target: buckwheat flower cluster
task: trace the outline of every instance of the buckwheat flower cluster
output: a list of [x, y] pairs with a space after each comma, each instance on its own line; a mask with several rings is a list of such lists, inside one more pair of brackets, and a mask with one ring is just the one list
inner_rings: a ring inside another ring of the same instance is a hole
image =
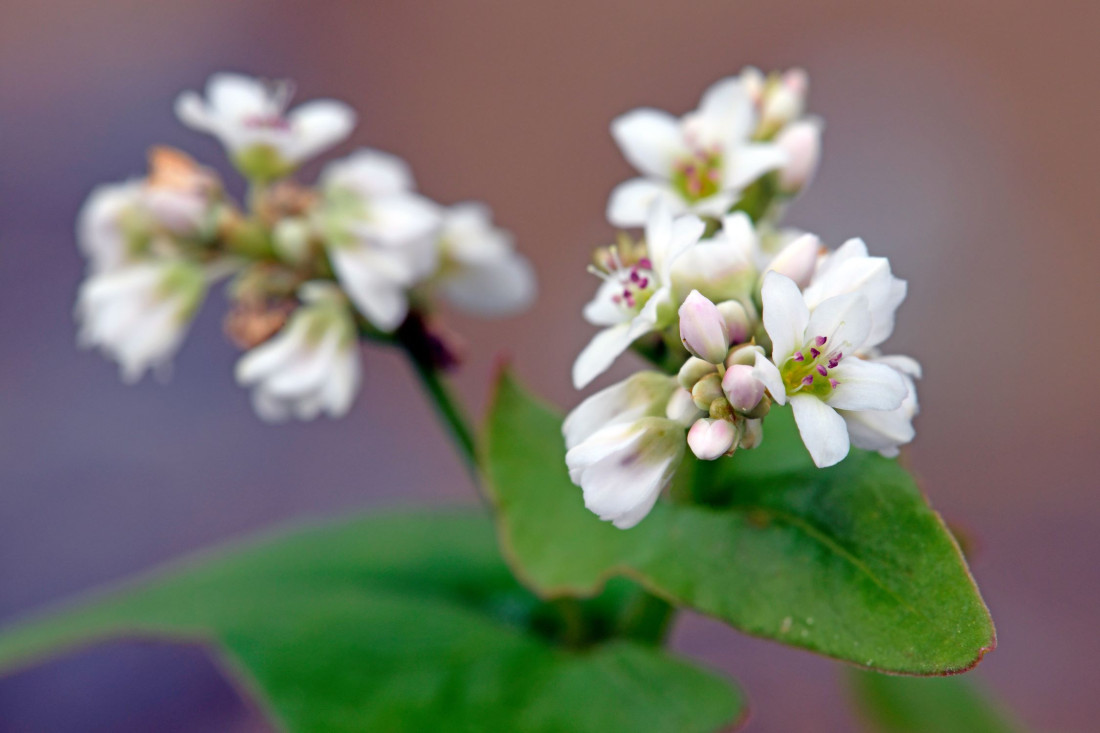
[[528, 306], [535, 294], [534, 276], [528, 261], [516, 251], [510, 235], [494, 224], [489, 209], [474, 202], [445, 207], [418, 193], [409, 167], [399, 157], [366, 148], [325, 166], [316, 185], [305, 185], [290, 178], [301, 164], [347, 139], [357, 115], [343, 102], [322, 99], [291, 108], [293, 85], [225, 73], [212, 76], [204, 93], [181, 93], [175, 109], [183, 124], [216, 137], [249, 187], [244, 205], [232, 200], [218, 175], [178, 149], [152, 148], [146, 176], [94, 189], [77, 221], [77, 241], [88, 262], [88, 276], [79, 288], [75, 312], [82, 345], [97, 348], [120, 364], [123, 380], [138, 381], [148, 370], [166, 372], [210, 286], [225, 277], [232, 306], [224, 324], [229, 335], [245, 352], [236, 368], [237, 382], [251, 390], [255, 410], [264, 420], [311, 419], [319, 415], [342, 416], [350, 409], [361, 382], [359, 342], [364, 339], [400, 345], [433, 368], [450, 366], [456, 359], [432, 311], [437, 295], [462, 310], [485, 316], [509, 315]]
[[635, 110], [613, 121], [611, 130], [625, 157], [642, 175], [613, 189], [607, 212], [612, 225], [644, 228], [640, 239], [621, 231], [616, 244], [598, 249], [590, 270], [602, 280], [593, 299], [583, 309], [585, 319], [600, 330], [579, 355], [572, 370], [575, 387], [583, 389], [629, 349], [644, 357], [652, 366], [587, 398], [571, 412], [563, 426], [570, 477], [582, 490], [587, 508], [624, 530], [639, 523], [658, 501], [688, 449], [698, 460], [723, 460], [761, 444], [773, 408], [789, 404], [806, 448], [817, 467], [839, 463], [853, 446], [893, 456], [912, 439], [920, 365], [910, 357], [882, 355], [881, 346], [893, 331], [896, 311], [906, 296], [906, 283], [894, 276], [887, 259], [870, 255], [864, 242], [853, 238], [831, 253], [815, 235], [780, 226], [786, 204], [812, 181], [820, 155], [822, 122], [804, 113], [809, 80], [801, 69], [766, 75], [751, 67], [708, 88], [696, 110], [678, 118], [654, 109]]

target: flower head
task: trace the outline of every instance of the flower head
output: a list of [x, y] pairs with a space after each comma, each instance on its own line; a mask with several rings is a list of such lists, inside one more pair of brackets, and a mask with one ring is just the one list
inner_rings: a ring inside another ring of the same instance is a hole
[[338, 289], [327, 283], [306, 283], [299, 294], [305, 304], [296, 310], [281, 331], [273, 338], [245, 354], [236, 365], [236, 378], [241, 385], [253, 388], [252, 399], [257, 415], [270, 422], [284, 421], [291, 417], [309, 421], [322, 413], [335, 417], [343, 416], [350, 408], [361, 380], [355, 325], [348, 305]]
[[391, 331], [401, 324], [408, 312], [408, 290], [435, 271], [437, 260], [435, 238], [441, 219], [438, 206], [414, 192], [412, 178], [405, 163], [394, 156], [374, 150], [362, 150], [345, 159], [329, 164], [320, 178], [324, 199], [314, 216], [338, 278], [355, 305], [372, 324], [383, 331]]
[[584, 316], [591, 324], [604, 327], [577, 358], [573, 370], [573, 380], [576, 388], [582, 388], [603, 371], [640, 336], [662, 328], [675, 319], [675, 306], [672, 290], [672, 270], [677, 259], [697, 244], [705, 228], [704, 223], [696, 217], [688, 215], [674, 218], [666, 205], [658, 201], [651, 212], [646, 227], [646, 255], [633, 262], [623, 262], [612, 249], [612, 261], [607, 271], [593, 270], [603, 281], [595, 297], [584, 309]]
[[346, 104], [332, 100], [318, 100], [307, 103], [291, 111], [287, 110], [294, 87], [287, 81], [269, 82], [238, 74], [220, 73], [212, 76], [207, 83], [205, 100], [192, 90], [182, 93], [176, 101], [177, 116], [189, 127], [217, 136], [239, 169], [250, 179], [269, 180], [286, 175], [307, 159], [342, 141], [355, 125], [355, 114]]
[[523, 309], [533, 301], [536, 291], [534, 272], [528, 260], [515, 251], [511, 234], [493, 225], [489, 208], [479, 203], [461, 203], [453, 206], [443, 212], [438, 242], [440, 252], [438, 269], [433, 278], [442, 295], [459, 308], [483, 316], [506, 315]]
[[86, 347], [97, 347], [120, 365], [122, 379], [127, 382], [137, 381], [150, 368], [167, 367], [181, 343], [188, 327], [205, 294], [205, 276], [198, 266], [182, 260], [147, 261], [92, 275], [82, 284], [78, 293], [75, 315], [80, 324], [79, 343]]
[[823, 467], [835, 464], [847, 455], [850, 443], [845, 419], [836, 411], [893, 410], [899, 408], [907, 392], [905, 383], [895, 369], [859, 358], [857, 353], [868, 347], [873, 323], [868, 297], [860, 292], [841, 294], [823, 300], [811, 310], [808, 295], [804, 297], [792, 279], [771, 271], [765, 275], [762, 292], [764, 326], [772, 342], [771, 360], [757, 353], [753, 375], [765, 384], [776, 402], [783, 405], [789, 399], [804, 442], [817, 465]]
[[739, 199], [741, 190], [760, 176], [785, 164], [786, 154], [776, 145], [751, 141], [757, 122], [757, 113], [749, 93], [739, 78], [731, 77], [716, 83], [705, 92], [696, 110], [678, 119], [660, 110], [645, 108], [631, 111], [612, 122], [612, 134], [624, 155], [644, 176], [619, 185], [612, 193], [607, 212], [608, 219], [617, 226], [638, 226], [643, 224], [654, 201], [664, 201], [674, 213], [693, 212], [703, 216], [720, 217]]

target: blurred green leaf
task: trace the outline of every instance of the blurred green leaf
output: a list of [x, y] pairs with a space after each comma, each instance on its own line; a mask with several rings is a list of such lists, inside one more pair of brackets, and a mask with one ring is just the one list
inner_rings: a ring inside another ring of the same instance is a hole
[[920, 679], [893, 677], [873, 673], [852, 671], [850, 679], [857, 707], [870, 733], [1020, 733], [1024, 730], [984, 692], [973, 679], [960, 677], [931, 679]]
[[0, 633], [0, 672], [79, 645], [122, 635], [208, 642], [237, 677], [290, 730], [314, 733], [353, 731], [669, 731], [714, 731], [743, 717], [740, 696], [726, 681], [652, 647], [620, 639], [569, 650], [532, 631], [553, 609], [519, 586], [499, 557], [487, 519], [463, 514], [366, 519], [307, 530], [191, 558], [163, 574], [87, 601], [83, 605], [9, 628]]
[[623, 573], [666, 599], [717, 617], [744, 631], [871, 668], [918, 675], [958, 672], [974, 666], [995, 643], [993, 625], [957, 546], [937, 514], [928, 507], [910, 476], [894, 461], [857, 450], [837, 467], [822, 470], [814, 467], [800, 441], [788, 409], [774, 409], [767, 419], [764, 445], [722, 461], [688, 464], [686, 474], [709, 507], [661, 502], [638, 527], [621, 532], [584, 509], [581, 491], [567, 477], [559, 414], [536, 401], [506, 375], [499, 383], [487, 425], [483, 459], [504, 553], [522, 579], [545, 596], [595, 594], [607, 578]]

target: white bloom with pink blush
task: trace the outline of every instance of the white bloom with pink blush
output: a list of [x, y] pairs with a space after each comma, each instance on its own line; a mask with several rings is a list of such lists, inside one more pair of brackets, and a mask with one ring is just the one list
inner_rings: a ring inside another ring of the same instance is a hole
[[816, 465], [823, 467], [834, 465], [846, 456], [851, 445], [846, 418], [839, 412], [890, 411], [899, 409], [908, 392], [904, 379], [895, 368], [860, 358], [857, 353], [870, 347], [869, 340], [874, 325], [867, 295], [860, 292], [840, 294], [823, 300], [811, 309], [809, 301], [790, 278], [771, 271], [766, 274], [762, 288], [763, 324], [772, 342], [771, 360], [757, 353], [753, 375], [766, 385], [774, 401], [781, 405], [790, 401], [801, 436]]
[[607, 271], [591, 270], [603, 280], [594, 299], [584, 307], [584, 315], [590, 324], [604, 327], [578, 356], [573, 368], [573, 383], [579, 390], [608, 368], [638, 337], [662, 329], [675, 321], [677, 304], [673, 297], [671, 272], [678, 258], [698, 244], [706, 226], [699, 218], [689, 215], [673, 217], [668, 206], [658, 201], [651, 211], [646, 227], [646, 256], [635, 262], [622, 262], [616, 258]]
[[315, 100], [288, 111], [294, 85], [286, 81], [267, 81], [233, 73], [217, 73], [208, 80], [204, 97], [192, 91], [183, 92], [176, 101], [176, 113], [180, 120], [194, 129], [211, 134], [219, 139], [239, 169], [250, 178], [266, 180], [286, 175], [303, 162], [344, 140], [350, 133], [357, 119], [354, 111], [344, 103], [333, 100]]
[[654, 201], [663, 201], [673, 213], [690, 213], [717, 218], [725, 214], [740, 197], [742, 189], [763, 175], [786, 164], [786, 153], [776, 145], [751, 140], [759, 119], [752, 98], [739, 78], [731, 77], [715, 83], [702, 96], [698, 109], [679, 118], [660, 110], [649, 108], [637, 109], [613, 120], [612, 135], [626, 158], [643, 176], [618, 185], [612, 192], [607, 211], [608, 221], [618, 226], [642, 226]]

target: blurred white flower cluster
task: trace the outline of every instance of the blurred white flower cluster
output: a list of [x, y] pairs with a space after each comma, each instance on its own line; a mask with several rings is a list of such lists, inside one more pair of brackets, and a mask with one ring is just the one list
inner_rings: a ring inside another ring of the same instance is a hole
[[97, 347], [120, 364], [123, 380], [136, 381], [149, 369], [167, 369], [211, 283], [229, 276], [233, 307], [225, 322], [228, 334], [247, 351], [237, 366], [237, 381], [251, 389], [257, 414], [272, 421], [344, 415], [352, 404], [360, 382], [358, 343], [361, 338], [400, 343], [412, 351], [446, 350], [432, 324], [432, 298], [438, 294], [458, 308], [483, 316], [505, 315], [525, 308], [535, 296], [535, 279], [528, 261], [515, 251], [510, 234], [494, 225], [488, 208], [474, 202], [444, 207], [417, 193], [408, 165], [397, 157], [374, 150], [360, 150], [325, 167], [316, 186], [305, 186], [288, 177], [304, 162], [344, 140], [355, 126], [356, 114], [341, 102], [322, 99], [288, 110], [293, 86], [234, 74], [213, 75], [203, 96], [187, 91], [177, 99], [176, 114], [185, 125], [216, 136], [249, 186], [245, 207], [230, 199], [217, 175], [177, 149], [153, 148], [147, 177], [96, 188], [80, 213], [76, 238], [88, 262], [88, 275], [78, 291], [76, 310], [82, 345]]
[[771, 406], [790, 404], [803, 441], [817, 467], [833, 466], [847, 455], [851, 445], [892, 456], [912, 439], [920, 365], [906, 356], [883, 356], [879, 347], [893, 331], [895, 312], [906, 295], [906, 283], [894, 276], [886, 258], [871, 256], [863, 242], [854, 238], [830, 253], [814, 235], [779, 227], [787, 202], [811, 181], [819, 161], [822, 123], [803, 114], [809, 79], [800, 69], [766, 76], [751, 68], [713, 85], [703, 96], [698, 109], [679, 118], [654, 109], [638, 109], [613, 121], [611, 131], [623, 154], [643, 175], [614, 188], [607, 212], [612, 225], [645, 227], [639, 241], [622, 232], [617, 244], [597, 250], [591, 270], [603, 280], [583, 316], [600, 330], [574, 363], [573, 380], [582, 389], [631, 347], [655, 365], [585, 399], [565, 420], [566, 459], [572, 480], [582, 488], [587, 508], [619, 528], [633, 527], [651, 511], [688, 449], [700, 460], [714, 460], [760, 445]]

